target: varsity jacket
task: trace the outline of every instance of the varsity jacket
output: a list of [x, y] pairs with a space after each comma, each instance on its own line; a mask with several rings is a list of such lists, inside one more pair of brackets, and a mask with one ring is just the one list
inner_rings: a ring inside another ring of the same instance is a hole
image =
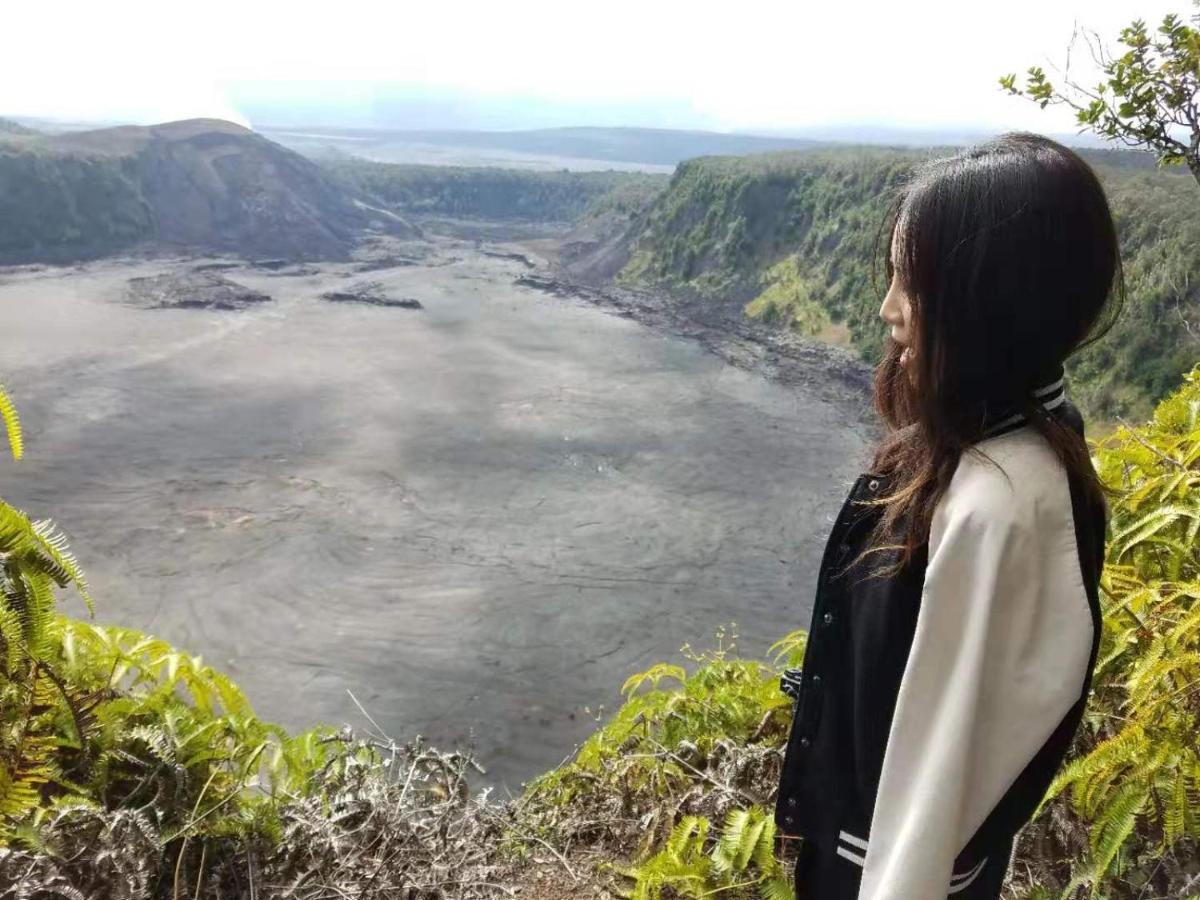
[[[774, 815], [782, 834], [803, 837], [806, 866], [797, 868], [798, 897], [816, 900], [926, 900], [985, 896], [981, 879], [1000, 885], [1014, 834], [1028, 821], [1061, 763], [1084, 712], [1100, 638], [1098, 583], [1103, 564], [1107, 511], [1103, 503], [1094, 506], [1023, 413], [987, 417], [979, 448], [1000, 466], [965, 452], [934, 512], [927, 540], [900, 575], [868, 578], [869, 570], [892, 563], [898, 550], [874, 553], [850, 568], [881, 510], [855, 502], [881, 495], [891, 487], [885, 474], [865, 471], [858, 476], [832, 526], [819, 571], [803, 667], [786, 671], [781, 686], [795, 700]], [[1060, 366], [1057, 378], [1034, 392], [1042, 406], [1083, 435], [1083, 419], [1066, 394]]]

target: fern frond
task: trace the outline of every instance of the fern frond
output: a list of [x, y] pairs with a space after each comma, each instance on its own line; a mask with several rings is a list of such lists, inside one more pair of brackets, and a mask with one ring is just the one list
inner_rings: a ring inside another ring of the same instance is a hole
[[1135, 782], [1119, 787], [1095, 822], [1092, 834], [1092, 873], [1093, 883], [1097, 883], [1108, 871], [1119, 850], [1134, 829], [1138, 814], [1150, 796], [1144, 785]]
[[766, 825], [766, 821], [764, 817], [758, 815], [747, 829], [744, 837], [740, 844], [735, 861], [735, 867], [738, 872], [746, 869], [753, 858], [758, 847], [760, 839]]
[[797, 890], [789, 879], [782, 877], [774, 877], [763, 882], [760, 888], [760, 895], [763, 900], [795, 900]]
[[749, 810], [742, 808], [735, 808], [728, 811], [717, 846], [721, 860], [727, 864], [732, 865], [740, 853], [747, 835], [747, 831], [752, 819]]
[[777, 830], [773, 815], [764, 815], [764, 826], [755, 849], [754, 863], [762, 872], [769, 872], [778, 864], [775, 855], [775, 847]]
[[686, 671], [678, 665], [659, 663], [647, 670], [633, 675], [626, 679], [621, 688], [621, 693], [628, 698], [632, 696], [643, 683], [650, 682], [656, 690], [662, 678], [670, 678], [682, 682], [686, 680]]
[[687, 815], [682, 818], [672, 831], [667, 843], [666, 850], [669, 855], [680, 858], [684, 855], [687, 847], [695, 841], [702, 843], [707, 836], [710, 822], [703, 816]]
[[23, 456], [24, 450], [23, 433], [17, 412], [6, 387], [0, 384], [0, 417], [3, 421], [7, 438], [13, 458], [19, 461]]
[[21, 511], [0, 501], [0, 551], [6, 554], [8, 562], [25, 570], [33, 569], [47, 574], [61, 587], [74, 583], [90, 612], [94, 611], [86, 580], [76, 560], [67, 548], [66, 541], [49, 520], [33, 522]]

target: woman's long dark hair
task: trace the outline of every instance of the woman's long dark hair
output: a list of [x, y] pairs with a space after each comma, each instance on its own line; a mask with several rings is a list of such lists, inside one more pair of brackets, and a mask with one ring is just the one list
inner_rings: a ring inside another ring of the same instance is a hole
[[1092, 466], [1086, 442], [1036, 402], [1032, 390], [1053, 380], [1053, 373], [1074, 352], [1100, 338], [1111, 328], [1125, 300], [1117, 234], [1103, 188], [1089, 165], [1068, 147], [1036, 134], [1013, 131], [955, 154], [920, 163], [896, 193], [875, 241], [877, 249], [886, 234], [886, 272], [891, 280], [893, 242], [898, 241], [894, 274], [912, 302], [912, 357], [904, 370], [898, 362], [903, 347], [889, 337], [874, 378], [874, 404], [887, 429], [874, 451], [872, 471], [889, 474], [889, 492], [876, 501], [884, 507], [864, 553], [890, 548], [902, 551], [890, 572], [902, 568], [927, 539], [933, 512], [960, 460], [982, 438], [986, 416], [1001, 410], [1021, 411], [1050, 444], [1068, 472], [1079, 476], [1092, 501], [1103, 503], [1105, 491]]

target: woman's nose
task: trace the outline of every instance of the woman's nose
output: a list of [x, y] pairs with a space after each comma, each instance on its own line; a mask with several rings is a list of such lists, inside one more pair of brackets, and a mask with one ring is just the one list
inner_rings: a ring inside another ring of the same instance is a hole
[[888, 291], [879, 310], [879, 316], [885, 323], [898, 325], [896, 305], [892, 301], [892, 292]]

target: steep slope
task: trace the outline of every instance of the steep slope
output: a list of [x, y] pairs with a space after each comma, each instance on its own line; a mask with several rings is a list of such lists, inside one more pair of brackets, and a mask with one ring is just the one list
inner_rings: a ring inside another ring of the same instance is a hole
[[796, 153], [774, 153], [743, 157], [708, 157], [690, 160], [678, 166], [669, 186], [645, 212], [620, 248], [609, 248], [610, 264], [619, 260], [618, 282], [660, 285], [740, 308], [758, 300], [751, 312], [792, 327], [818, 309], [843, 327], [844, 337], [869, 356], [878, 351], [878, 329], [864, 298], [875, 296], [871, 283], [872, 246], [889, 196], [919, 157], [917, 153], [849, 147]]
[[189, 120], [148, 127], [130, 126], [52, 135], [0, 135], [0, 260], [8, 262], [42, 259], [60, 260], [99, 255], [143, 243], [178, 249], [198, 249], [297, 259], [345, 257], [361, 229], [377, 224], [399, 233], [408, 230], [401, 219], [363, 206], [311, 161], [233, 123], [214, 120]]
[[576, 222], [582, 217], [604, 211], [629, 215], [667, 185], [667, 175], [617, 171], [585, 172], [522, 170], [487, 167], [457, 167], [384, 163], [353, 158], [324, 161], [323, 165], [355, 194], [405, 215], [485, 220], [496, 222], [536, 222], [559, 223]]
[[[878, 358], [885, 332], [876, 316], [884, 287], [882, 259], [872, 253], [889, 197], [915, 162], [934, 151], [841, 148], [833, 150], [692, 159], [679, 165], [668, 187], [632, 224], [619, 241], [580, 256], [572, 266], [579, 274], [613, 274], [619, 283], [654, 286], [692, 295], [705, 303], [722, 304], [804, 334], [851, 345], [868, 361]], [[1109, 336], [1074, 357], [1068, 365], [1082, 406], [1093, 416], [1144, 415], [1200, 357], [1200, 202], [1200, 191], [1191, 179], [1176, 172], [1154, 171], [1127, 155], [1087, 154], [1106, 187], [1120, 234], [1127, 295], [1124, 312]]]

